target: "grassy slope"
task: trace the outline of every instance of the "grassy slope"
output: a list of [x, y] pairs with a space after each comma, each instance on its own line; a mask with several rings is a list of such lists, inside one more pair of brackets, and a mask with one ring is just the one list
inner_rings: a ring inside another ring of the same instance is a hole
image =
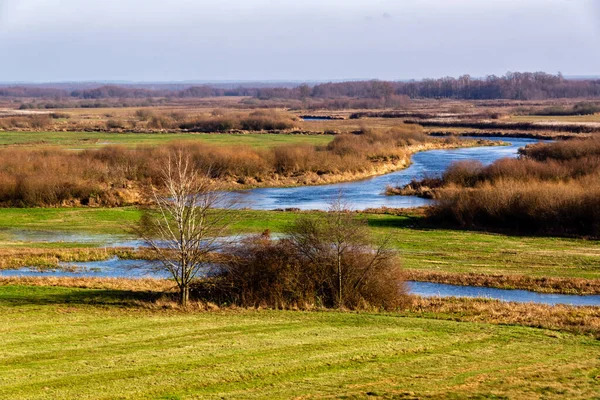
[[[563, 277], [600, 278], [600, 242], [561, 238], [521, 237], [453, 230], [415, 228], [416, 221], [409, 218], [387, 215], [367, 215], [368, 221], [374, 232], [379, 235], [394, 234], [394, 245], [400, 250], [406, 268], [432, 271], [489, 273]], [[134, 208], [98, 209], [0, 209], [0, 229], [38, 229], [123, 234], [127, 225], [137, 220], [141, 212]], [[274, 232], [280, 232], [301, 214], [293, 213], [254, 211], [239, 211], [240, 218], [234, 227], [235, 231], [241, 233], [261, 232], [267, 228]], [[10, 233], [4, 232], [5, 242], [1, 246], [7, 246], [6, 238]], [[36, 247], [41, 245], [31, 244]]]
[[0, 288], [0, 398], [157, 398], [166, 399], [219, 397], [236, 398], [289, 398], [297, 395], [366, 397], [367, 393], [388, 396], [427, 396], [452, 398], [506, 396], [512, 398], [590, 398], [597, 394], [600, 371], [600, 344], [592, 338], [539, 329], [414, 318], [388, 314], [268, 311], [224, 311], [197, 313], [136, 309], [123, 306], [119, 293], [79, 289], [9, 286]]
[[0, 146], [19, 145], [24, 147], [37, 148], [44, 144], [73, 149], [98, 148], [110, 144], [130, 146], [145, 145], [159, 145], [178, 140], [186, 140], [199, 141], [210, 144], [219, 145], [232, 145], [249, 146], [259, 148], [271, 147], [283, 144], [302, 144], [323, 145], [329, 143], [334, 137], [329, 135], [315, 135], [311, 136], [303, 135], [253, 134], [236, 135], [232, 134], [189, 134], [133, 133], [106, 133], [84, 132], [7, 132], [0, 132]]

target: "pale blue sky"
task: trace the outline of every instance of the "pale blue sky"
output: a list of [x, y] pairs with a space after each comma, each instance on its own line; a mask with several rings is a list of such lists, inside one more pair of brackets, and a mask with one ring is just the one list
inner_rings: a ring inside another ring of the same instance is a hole
[[542, 71], [572, 75], [600, 75], [600, 0], [278, 0], [168, 0], [0, 0], [0, 81], [39, 81], [121, 80], [142, 81], [218, 80], [315, 80], [368, 78], [401, 79], [445, 76], [503, 74], [508, 71]]

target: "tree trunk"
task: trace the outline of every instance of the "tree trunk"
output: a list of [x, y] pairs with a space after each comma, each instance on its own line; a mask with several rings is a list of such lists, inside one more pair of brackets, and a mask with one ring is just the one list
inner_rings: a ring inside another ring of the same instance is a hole
[[180, 297], [179, 301], [181, 306], [183, 307], [187, 307], [189, 299], [189, 286], [187, 285], [185, 285], [180, 287]]
[[337, 260], [337, 264], [338, 282], [339, 289], [338, 294], [338, 308], [343, 308], [343, 296], [342, 281], [341, 260], [341, 256], [338, 252]]

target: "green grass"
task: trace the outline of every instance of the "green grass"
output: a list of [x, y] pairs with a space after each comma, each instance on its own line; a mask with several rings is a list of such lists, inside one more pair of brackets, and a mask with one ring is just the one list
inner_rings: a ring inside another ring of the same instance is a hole
[[18, 145], [22, 147], [34, 148], [46, 145], [50, 145], [70, 149], [78, 149], [99, 148], [110, 144], [127, 146], [150, 145], [155, 146], [164, 144], [174, 141], [197, 141], [209, 144], [220, 145], [227, 145], [246, 146], [258, 148], [266, 148], [286, 144], [301, 144], [324, 145], [332, 140], [334, 136], [326, 135], [316, 135], [312, 136], [304, 135], [268, 134], [178, 134], [156, 133], [108, 133], [86, 132], [0, 132], [0, 147], [5, 146]]
[[6, 286], [0, 289], [0, 399], [96, 399], [290, 398], [302, 395], [310, 397], [382, 398], [591, 398], [598, 395], [600, 368], [600, 342], [590, 337], [540, 329], [406, 317], [392, 314], [273, 311], [221, 311], [198, 313], [146, 310], [128, 306], [127, 300], [134, 293], [66, 288]]
[[[386, 215], [366, 215], [374, 233], [381, 236], [392, 233], [394, 246], [400, 251], [405, 268], [430, 271], [470, 273], [520, 274], [534, 276], [593, 278], [600, 279], [600, 241], [545, 237], [524, 237], [455, 230], [419, 228], [419, 219]], [[22, 209], [0, 209], [0, 228], [5, 230], [0, 237], [0, 246], [10, 245], [10, 231], [14, 229], [28, 229], [85, 232], [104, 234], [125, 234], [128, 226], [139, 219], [140, 211], [132, 207], [111, 209], [93, 208]], [[295, 213], [245, 210], [238, 213], [239, 218], [232, 231], [239, 233], [259, 233], [266, 229], [276, 232], [281, 232], [302, 214]], [[42, 246], [36, 243], [19, 245]]]
[[126, 233], [127, 227], [138, 220], [142, 213], [134, 207], [125, 208], [6, 208], [0, 209], [0, 229], [27, 229], [69, 231], [78, 231], [96, 233], [121, 234]]

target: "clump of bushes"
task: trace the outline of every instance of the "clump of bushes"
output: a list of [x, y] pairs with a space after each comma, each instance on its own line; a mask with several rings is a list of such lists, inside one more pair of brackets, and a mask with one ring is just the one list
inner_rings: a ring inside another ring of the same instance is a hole
[[259, 131], [271, 131], [292, 129], [294, 126], [294, 122], [292, 118], [286, 115], [282, 115], [272, 110], [259, 110], [246, 115], [235, 114], [225, 115], [218, 113], [214, 115], [202, 117], [198, 117], [179, 124], [178, 127], [188, 131], [209, 133], [212, 132], [226, 132], [234, 130]]
[[406, 303], [407, 299], [403, 284], [402, 274], [396, 254], [387, 247], [385, 242], [376, 244], [370, 236], [364, 221], [356, 219], [353, 214], [339, 208], [318, 217], [302, 218], [289, 230], [289, 238], [273, 242], [267, 234], [246, 239], [231, 250], [216, 276], [197, 283], [192, 293], [201, 300], [247, 307], [298, 308], [304, 309], [318, 307], [354, 309], [397, 309]]
[[34, 115], [20, 116], [8, 117], [0, 118], [0, 129], [8, 130], [11, 129], [32, 129], [37, 130], [46, 129], [51, 126], [52, 122], [51, 120], [51, 116], [47, 114], [32, 114]]
[[555, 106], [547, 107], [539, 111], [532, 112], [531, 114], [535, 115], [550, 116], [561, 116], [584, 115], [592, 115], [600, 112], [600, 103], [586, 102], [579, 102], [572, 107], [568, 108], [561, 106]]
[[487, 167], [475, 162], [463, 162], [452, 165], [444, 174], [435, 191], [437, 202], [430, 215], [434, 219], [454, 223], [464, 227], [506, 230], [529, 233], [600, 237], [600, 158], [600, 138], [593, 138], [535, 144], [522, 149], [520, 158], [499, 160]]

